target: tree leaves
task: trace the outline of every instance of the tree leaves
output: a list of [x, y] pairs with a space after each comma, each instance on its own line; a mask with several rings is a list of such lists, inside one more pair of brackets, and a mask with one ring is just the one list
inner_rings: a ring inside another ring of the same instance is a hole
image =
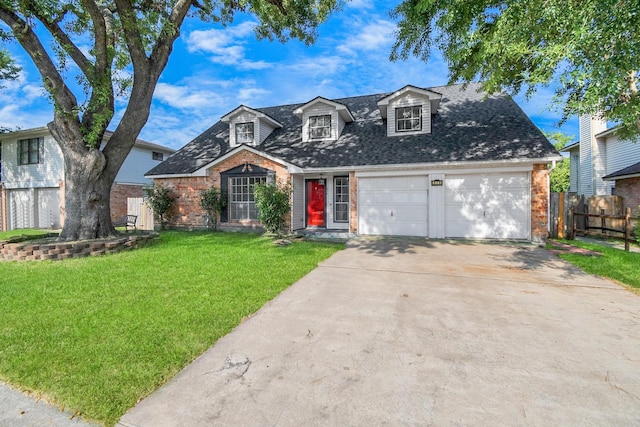
[[623, 138], [640, 134], [640, 97], [637, 90], [640, 66], [640, 3], [636, 0], [447, 0], [404, 0], [394, 11], [392, 15], [399, 19], [397, 38], [391, 54], [392, 59], [404, 59], [411, 55], [426, 59], [434, 47], [441, 50], [450, 67], [450, 83], [481, 80], [487, 92], [505, 91], [511, 94], [523, 92], [530, 97], [542, 86], [558, 84], [554, 106], [562, 111], [563, 121], [573, 114], [603, 114], [605, 118], [620, 125], [618, 132]]

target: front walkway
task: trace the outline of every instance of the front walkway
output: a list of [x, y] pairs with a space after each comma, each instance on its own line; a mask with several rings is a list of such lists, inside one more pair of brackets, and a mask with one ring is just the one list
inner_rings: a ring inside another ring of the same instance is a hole
[[359, 425], [507, 425], [618, 426], [639, 424], [640, 412], [640, 298], [609, 281], [587, 275], [543, 249], [529, 245], [382, 239], [353, 241], [236, 328], [170, 382], [123, 416], [119, 426], [183, 426], [240, 425], [244, 426]]

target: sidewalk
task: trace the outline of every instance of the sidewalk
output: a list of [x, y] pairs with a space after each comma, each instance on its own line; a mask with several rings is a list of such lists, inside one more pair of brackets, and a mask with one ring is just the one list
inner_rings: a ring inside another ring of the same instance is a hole
[[64, 411], [41, 400], [37, 400], [13, 388], [0, 380], [0, 426], [25, 427], [43, 427], [52, 426], [59, 427], [84, 427], [97, 426], [97, 424], [92, 424], [78, 418], [72, 418], [73, 414]]
[[[625, 247], [624, 241], [620, 240], [608, 240], [595, 238], [587, 236], [576, 236], [576, 240], [588, 243], [620, 249], [620, 250], [624, 251]], [[635, 252], [640, 253], [640, 247], [636, 244], [630, 242], [630, 252]]]

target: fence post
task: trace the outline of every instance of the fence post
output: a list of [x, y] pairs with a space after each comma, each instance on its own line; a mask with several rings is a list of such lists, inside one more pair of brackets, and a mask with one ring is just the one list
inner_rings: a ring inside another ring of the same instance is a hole
[[628, 207], [626, 210], [625, 219], [625, 251], [629, 252], [630, 248], [631, 232], [631, 208]]
[[577, 223], [577, 217], [576, 213], [577, 209], [578, 208], [574, 207], [572, 209], [572, 240], [575, 239], [576, 235]]

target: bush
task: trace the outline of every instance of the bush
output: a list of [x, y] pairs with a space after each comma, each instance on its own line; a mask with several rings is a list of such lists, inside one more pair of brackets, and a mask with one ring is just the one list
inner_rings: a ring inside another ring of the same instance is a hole
[[257, 184], [254, 189], [255, 202], [259, 212], [259, 219], [264, 226], [267, 232], [281, 236], [284, 232], [286, 228], [286, 216], [290, 211], [290, 199], [291, 189], [290, 184]]
[[145, 197], [153, 210], [155, 218], [160, 221], [160, 229], [165, 231], [167, 222], [171, 219], [170, 209], [175, 201], [175, 197], [171, 189], [160, 185], [154, 184], [153, 186], [144, 188]]
[[200, 202], [201, 206], [207, 213], [207, 228], [212, 228], [217, 231], [218, 217], [226, 205], [227, 201], [226, 195], [215, 187], [211, 187], [209, 190], [203, 190], [200, 194]]

